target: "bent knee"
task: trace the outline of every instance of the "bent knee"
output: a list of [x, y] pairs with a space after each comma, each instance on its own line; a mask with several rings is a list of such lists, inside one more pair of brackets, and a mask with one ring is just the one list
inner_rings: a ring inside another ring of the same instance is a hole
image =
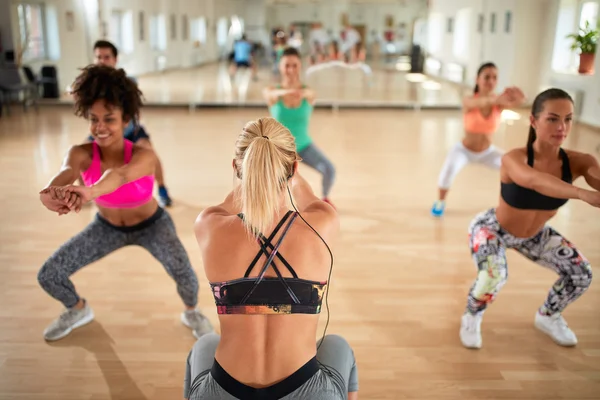
[[575, 286], [580, 287], [587, 289], [591, 284], [593, 276], [592, 271], [591, 265], [589, 263], [585, 263], [585, 265], [581, 267], [581, 271], [578, 273], [574, 273], [569, 276], [573, 282]]
[[218, 345], [220, 341], [220, 336], [216, 333], [212, 332], [201, 336], [195, 343], [191, 351], [193, 354], [209, 352], [214, 354]]
[[39, 285], [44, 288], [48, 286], [50, 282], [55, 281], [59, 278], [60, 274], [60, 270], [57, 264], [53, 262], [52, 258], [49, 258], [43, 265], [38, 272], [37, 278]]
[[318, 344], [318, 346], [321, 345], [327, 348], [333, 348], [335, 352], [352, 351], [350, 344], [346, 340], [346, 339], [339, 335], [333, 334], [327, 334]]
[[508, 277], [507, 270], [505, 266], [505, 260], [499, 257], [489, 256], [487, 262], [483, 265], [480, 264], [480, 267], [475, 284], [470, 295], [481, 303], [490, 303], [494, 301], [496, 293], [502, 288], [507, 281]]

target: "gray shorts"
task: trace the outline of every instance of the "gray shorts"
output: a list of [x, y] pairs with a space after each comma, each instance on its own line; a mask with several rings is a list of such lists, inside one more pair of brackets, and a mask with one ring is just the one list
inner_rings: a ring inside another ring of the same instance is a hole
[[195, 344], [188, 356], [184, 386], [184, 398], [192, 400], [234, 400], [239, 399], [250, 400], [255, 399], [268, 400], [273, 399], [296, 400], [342, 400], [347, 399], [348, 393], [358, 391], [358, 374], [353, 351], [345, 339], [336, 335], [326, 335], [314, 358], [289, 377], [278, 383], [267, 388], [255, 389], [238, 382], [225, 371], [221, 367], [214, 358], [216, 349], [220, 339], [219, 335], [213, 333], [202, 336]]

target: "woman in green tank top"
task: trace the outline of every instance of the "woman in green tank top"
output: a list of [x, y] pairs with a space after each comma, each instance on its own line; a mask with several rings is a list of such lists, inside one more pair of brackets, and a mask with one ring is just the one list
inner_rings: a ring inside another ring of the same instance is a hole
[[322, 189], [323, 193], [323, 200], [331, 204], [329, 194], [335, 178], [335, 167], [314, 144], [309, 134], [309, 125], [315, 99], [315, 92], [300, 82], [301, 56], [295, 48], [285, 48], [279, 62], [279, 69], [281, 77], [281, 84], [265, 88], [263, 93], [268, 105], [272, 117], [286, 127], [295, 138], [297, 151], [303, 162], [321, 173], [323, 177]]

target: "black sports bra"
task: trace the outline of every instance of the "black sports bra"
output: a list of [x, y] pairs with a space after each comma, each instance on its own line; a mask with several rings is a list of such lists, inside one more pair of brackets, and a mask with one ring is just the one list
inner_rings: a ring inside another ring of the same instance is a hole
[[[533, 210], [556, 210], [567, 203], [568, 199], [561, 199], [547, 196], [528, 188], [525, 188], [515, 183], [505, 183], [501, 182], [501, 196], [506, 203], [515, 208]], [[565, 151], [561, 148], [559, 152], [562, 162], [562, 180], [568, 183], [572, 183], [572, 175], [569, 160]], [[532, 144], [527, 146], [527, 161], [529, 166], [533, 167], [534, 161], [534, 153]]]
[[[323, 296], [327, 283], [300, 279], [289, 263], [278, 252], [282, 242], [298, 215], [296, 212], [288, 211], [273, 231], [269, 238], [260, 234], [257, 240], [261, 248], [247, 270], [243, 278], [222, 282], [210, 282], [217, 309], [217, 314], [292, 314], [296, 313], [311, 314], [316, 314], [320, 313]], [[264, 253], [268, 257], [257, 277], [249, 277], [250, 272]], [[275, 257], [287, 268], [293, 277], [288, 279], [282, 276], [274, 261]], [[288, 219], [292, 216], [283, 231], [278, 241], [274, 246], [271, 242], [284, 224]], [[265, 277], [266, 272], [270, 265], [278, 277]], [[243, 214], [237, 215], [243, 219]]]

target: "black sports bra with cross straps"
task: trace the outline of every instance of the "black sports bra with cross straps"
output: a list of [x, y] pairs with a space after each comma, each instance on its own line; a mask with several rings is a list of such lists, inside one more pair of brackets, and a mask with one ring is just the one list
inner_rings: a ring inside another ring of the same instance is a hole
[[[323, 295], [328, 283], [300, 279], [292, 267], [279, 252], [281, 244], [298, 215], [295, 211], [288, 211], [267, 239], [262, 233], [258, 235], [257, 242], [261, 248], [246, 271], [243, 278], [227, 281], [210, 283], [217, 308], [217, 314], [320, 314]], [[267, 258], [257, 277], [248, 277], [252, 270], [264, 253]], [[275, 263], [275, 257], [291, 272], [292, 278], [283, 277]], [[288, 221], [279, 239], [274, 246], [271, 242], [284, 225]], [[270, 265], [276, 273], [277, 277], [264, 277]], [[243, 214], [237, 215], [243, 219]]]

